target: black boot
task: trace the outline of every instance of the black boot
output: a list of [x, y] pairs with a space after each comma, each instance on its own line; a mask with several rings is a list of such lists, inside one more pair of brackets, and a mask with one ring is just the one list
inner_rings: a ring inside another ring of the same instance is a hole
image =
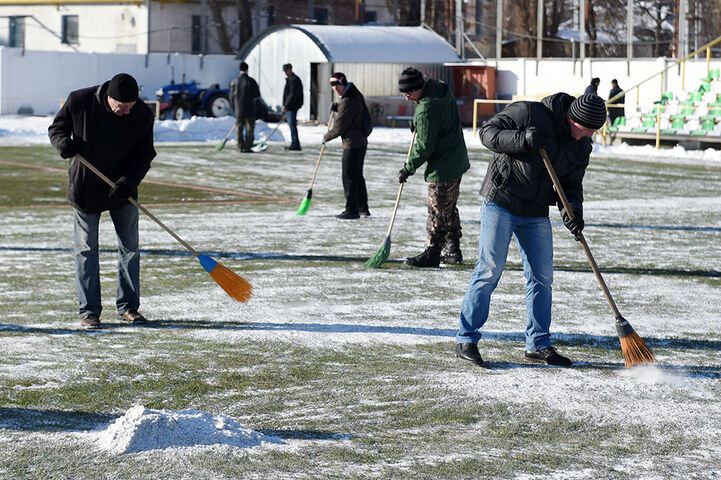
[[413, 257], [408, 257], [405, 261], [406, 264], [413, 267], [424, 268], [435, 268], [439, 267], [440, 261], [440, 247], [433, 245], [431, 245], [418, 255]]
[[442, 263], [447, 264], [463, 264], [463, 258], [462, 253], [460, 247], [460, 239], [448, 239], [445, 244], [441, 254], [441, 259]]
[[479, 352], [476, 344], [470, 343], [457, 343], [455, 348], [455, 352], [457, 357], [463, 360], [469, 361], [479, 366], [483, 366], [483, 360]]

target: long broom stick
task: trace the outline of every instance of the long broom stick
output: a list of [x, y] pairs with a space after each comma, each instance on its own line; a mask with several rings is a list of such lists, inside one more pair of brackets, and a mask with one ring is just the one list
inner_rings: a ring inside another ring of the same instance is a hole
[[[308, 211], [310, 207], [312, 196], [312, 191], [313, 187], [319, 168], [320, 162], [322, 158], [325, 148], [325, 141], [321, 145], [320, 151], [317, 159], [314, 172], [311, 180], [309, 189], [307, 191], [306, 195], [301, 202], [298, 209], [296, 213], [297, 215], [301, 216], [305, 215]], [[335, 112], [331, 111], [328, 124], [328, 130], [330, 130], [332, 125], [334, 113]]]
[[265, 138], [251, 148], [252, 152], [258, 153], [263, 151], [267, 149], [267, 142], [275, 133], [279, 128], [281, 124], [285, 119], [285, 113], [283, 113], [276, 126], [269, 134], [265, 136]]
[[[630, 324], [621, 314], [602, 276], [599, 268], [582, 233], [579, 233], [576, 238], [582, 246], [591, 268], [616, 319], [616, 328], [625, 362], [625, 366], [629, 368], [641, 364], [650, 364], [655, 362], [655, 357], [643, 340], [634, 330]], [[551, 178], [556, 191], [568, 216], [573, 220], [573, 213], [567, 198], [545, 149], [541, 148], [540, 152], [545, 166]]]
[[[230, 297], [239, 302], [247, 302], [252, 295], [252, 287], [249, 282], [209, 256], [198, 252], [144, 207], [131, 197], [128, 197], [128, 201], [153, 220], [193, 255], [198, 259], [201, 265], [215, 281]], [[106, 183], [112, 187], [114, 183], [94, 166], [80, 155], [75, 155], [77, 159]]]
[[[399, 205], [400, 200], [404, 185], [404, 183], [400, 183], [398, 193], [385, 239], [381, 246], [364, 264], [366, 267], [375, 268], [379, 267], [388, 259], [391, 247], [391, 233], [394, 223]], [[416, 132], [414, 131], [407, 155], [406, 160], [409, 158], [416, 138]]]
[[215, 149], [217, 151], [222, 151], [224, 148], [226, 144], [229, 139], [230, 135], [234, 132], [236, 128], [236, 124], [234, 122], [233, 124], [225, 136], [221, 143], [216, 146]]

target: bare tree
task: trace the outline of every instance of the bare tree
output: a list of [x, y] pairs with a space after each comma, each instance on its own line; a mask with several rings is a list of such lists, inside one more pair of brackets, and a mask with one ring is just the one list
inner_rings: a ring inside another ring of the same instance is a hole
[[229, 35], [228, 34], [228, 30], [222, 16], [223, 3], [222, 0], [207, 0], [209, 9], [211, 14], [216, 31], [217, 38], [222, 52], [228, 54], [233, 52]]

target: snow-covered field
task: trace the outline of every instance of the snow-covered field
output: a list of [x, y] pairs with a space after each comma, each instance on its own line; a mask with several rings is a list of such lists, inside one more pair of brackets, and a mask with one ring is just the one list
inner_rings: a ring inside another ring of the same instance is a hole
[[[339, 141], [329, 143], [314, 188], [313, 202], [307, 217], [294, 215], [313, 171], [324, 126], [300, 126], [302, 152], [286, 152], [287, 127], [282, 124], [265, 153], [241, 156], [231, 141], [221, 153], [213, 149], [231, 127], [229, 119], [156, 123], [159, 154], [141, 190], [141, 201], [195, 248], [206, 251], [252, 283], [256, 293], [248, 304], [234, 304], [172, 238], [146, 218], [141, 219], [143, 313], [154, 321], [146, 328], [129, 328], [113, 319], [114, 240], [111, 222], [104, 216], [101, 232], [105, 330], [90, 333], [77, 330], [72, 267], [70, 210], [64, 203], [65, 165], [46, 144], [47, 117], [0, 118], [0, 315], [0, 478], [497, 478], [616, 479], [716, 478], [721, 476], [721, 324], [721, 156], [718, 151], [653, 150], [647, 147], [597, 147], [585, 179], [587, 239], [622, 313], [651, 347], [659, 360], [657, 366], [625, 370], [610, 312], [579, 248], [552, 212], [555, 236], [554, 337], [557, 347], [575, 361], [574, 369], [561, 369], [523, 364], [523, 278], [515, 248], [496, 294], [480, 351], [490, 366], [482, 370], [453, 358], [453, 340], [460, 303], [470, 276], [478, 234], [479, 188], [490, 156], [468, 130], [466, 134], [473, 165], [463, 181], [460, 205], [466, 266], [425, 271], [406, 268], [399, 261], [424, 247], [425, 187], [420, 174], [412, 177], [405, 189], [392, 236], [391, 262], [374, 271], [362, 265], [384, 239], [397, 191], [396, 176], [412, 134], [406, 129], [375, 129], [365, 166], [372, 216], [351, 222], [333, 218], [343, 208]], [[258, 125], [258, 140], [275, 126]]]

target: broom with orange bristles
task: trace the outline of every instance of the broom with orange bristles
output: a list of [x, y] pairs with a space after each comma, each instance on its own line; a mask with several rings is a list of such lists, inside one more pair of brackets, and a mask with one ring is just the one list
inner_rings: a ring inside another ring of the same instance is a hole
[[[643, 340], [634, 330], [630, 324], [620, 313], [602, 276], [583, 234], [579, 233], [575, 238], [582, 246], [587, 258], [606, 299], [616, 318], [616, 328], [625, 362], [627, 368], [642, 364], [651, 364], [655, 362], [655, 357]], [[573, 214], [570, 205], [545, 149], [541, 147], [540, 152], [545, 166], [552, 180], [555, 189], [567, 214], [573, 219]]]
[[[144, 207], [131, 197], [129, 197], [128, 201], [153, 220], [193, 255], [197, 258], [203, 268], [208, 272], [211, 277], [230, 297], [239, 302], [247, 302], [252, 295], [252, 286], [249, 282], [209, 256], [198, 252]], [[112, 187], [115, 183], [111, 180], [80, 155], [75, 156], [82, 164], [94, 173], [106, 183]]]

